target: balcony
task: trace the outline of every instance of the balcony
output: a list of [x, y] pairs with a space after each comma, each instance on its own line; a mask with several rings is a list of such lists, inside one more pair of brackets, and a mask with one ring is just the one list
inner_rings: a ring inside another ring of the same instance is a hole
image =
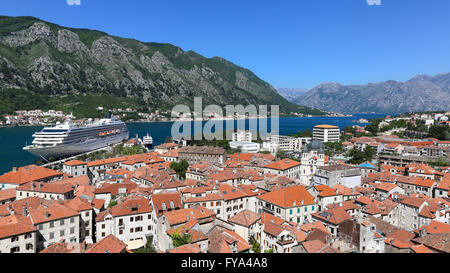
[[282, 246], [294, 243], [294, 240], [292, 239], [288, 240], [281, 240], [283, 241], [279, 240], [278, 239], [277, 244], [282, 245]]

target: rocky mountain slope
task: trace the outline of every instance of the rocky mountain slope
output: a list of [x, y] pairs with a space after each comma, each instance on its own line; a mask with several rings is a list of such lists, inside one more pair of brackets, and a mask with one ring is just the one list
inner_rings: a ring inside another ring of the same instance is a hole
[[295, 100], [295, 103], [328, 111], [348, 113], [365, 112], [398, 113], [405, 112], [450, 110], [450, 73], [433, 76], [419, 75], [405, 82], [390, 81], [364, 85], [351, 85], [345, 86], [338, 83], [325, 83], [318, 86], [309, 91]]
[[277, 92], [286, 99], [291, 102], [295, 102], [299, 97], [308, 91], [307, 89], [299, 88], [284, 88], [276, 87]]
[[[0, 100], [0, 114], [23, 108], [32, 108], [41, 106], [61, 108], [84, 104], [82, 98], [88, 95], [91, 101], [129, 104], [142, 109], [168, 109], [177, 104], [186, 104], [191, 105], [195, 96], [203, 96], [203, 105], [216, 104], [223, 106], [229, 104], [279, 104], [282, 113], [297, 112], [321, 114], [319, 110], [299, 106], [289, 102], [277, 93], [273, 87], [259, 78], [249, 70], [238, 66], [220, 57], [206, 58], [192, 51], [185, 52], [180, 48], [169, 44], [147, 43], [134, 40], [111, 36], [103, 32], [83, 29], [66, 28], [31, 17], [12, 17], [0, 16]], [[34, 104], [28, 101], [33, 100]]]

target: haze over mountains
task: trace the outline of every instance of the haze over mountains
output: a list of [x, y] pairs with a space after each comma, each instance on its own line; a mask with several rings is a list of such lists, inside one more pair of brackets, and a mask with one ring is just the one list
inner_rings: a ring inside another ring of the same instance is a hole
[[308, 89], [302, 88], [286, 88], [276, 87], [276, 89], [278, 93], [289, 101], [295, 103], [296, 99], [297, 99], [302, 95], [308, 91]]
[[[191, 106], [195, 96], [203, 97], [203, 105], [214, 104], [223, 106], [230, 104], [280, 105], [280, 113], [299, 112], [315, 114], [323, 114], [319, 110], [297, 105], [288, 101], [278, 94], [272, 86], [259, 78], [249, 70], [238, 66], [220, 57], [207, 58], [192, 51], [184, 51], [180, 48], [171, 44], [149, 43], [109, 35], [101, 31], [82, 29], [67, 28], [31, 17], [14, 17], [0, 16], [0, 114], [27, 108], [48, 107], [76, 109], [89, 102], [97, 104], [109, 102], [113, 107], [131, 105], [144, 111], [148, 109], [168, 109], [177, 104], [186, 104]], [[87, 94], [93, 99], [82, 100]]]
[[[302, 93], [291, 101], [298, 104], [333, 112], [350, 113], [377, 112], [375, 113], [395, 113], [429, 111], [450, 110], [450, 73], [446, 73], [433, 76], [423, 75], [419, 75], [405, 82], [389, 81], [364, 85], [342, 85], [338, 83], [323, 83], [304, 93]], [[289, 94], [284, 97], [290, 99], [296, 96], [296, 94]]]

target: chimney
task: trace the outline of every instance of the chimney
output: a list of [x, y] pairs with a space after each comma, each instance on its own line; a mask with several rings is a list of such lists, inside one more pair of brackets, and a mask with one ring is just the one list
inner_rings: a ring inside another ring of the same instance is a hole
[[82, 244], [82, 252], [86, 251], [87, 245], [86, 241], [84, 240]]
[[35, 189], [34, 188], [34, 182], [32, 181], [31, 180], [30, 185], [31, 190]]
[[47, 210], [45, 213], [45, 217], [47, 220], [50, 216], [50, 214]]
[[17, 167], [13, 167], [12, 170], [14, 173], [17, 173]]
[[28, 216], [28, 213], [26, 203], [23, 207], [22, 214], [24, 216]]

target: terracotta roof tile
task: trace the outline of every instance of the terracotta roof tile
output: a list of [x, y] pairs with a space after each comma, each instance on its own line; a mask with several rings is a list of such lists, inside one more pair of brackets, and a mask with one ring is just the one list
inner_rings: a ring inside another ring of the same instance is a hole
[[295, 185], [297, 186], [292, 186], [280, 189], [275, 190], [265, 194], [258, 196], [257, 198], [276, 205], [286, 208], [298, 206], [304, 205], [309, 205], [314, 204], [314, 197], [307, 191], [305, 187], [300, 185]]
[[59, 171], [56, 171], [39, 166], [35, 165], [27, 165], [29, 166], [20, 167], [15, 170], [11, 171], [0, 176], [0, 183], [16, 184], [19, 185], [32, 181], [37, 181], [49, 178], [56, 177], [62, 177], [63, 173]]

